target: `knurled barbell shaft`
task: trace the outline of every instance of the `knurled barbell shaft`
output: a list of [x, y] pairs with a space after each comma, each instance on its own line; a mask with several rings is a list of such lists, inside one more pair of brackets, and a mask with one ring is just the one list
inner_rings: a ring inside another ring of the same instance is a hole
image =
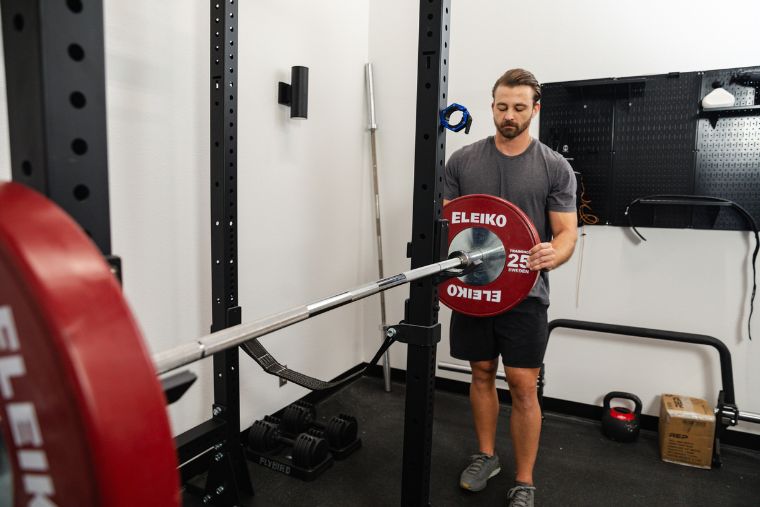
[[336, 308], [397, 286], [449, 270], [468, 267], [485, 260], [494, 255], [505, 252], [503, 245], [491, 248], [452, 254], [452, 258], [417, 268], [389, 277], [365, 284], [339, 294], [305, 305], [297, 307], [247, 323], [228, 328], [199, 338], [192, 342], [155, 354], [153, 358], [157, 373], [161, 374], [239, 345], [249, 340], [263, 336]]

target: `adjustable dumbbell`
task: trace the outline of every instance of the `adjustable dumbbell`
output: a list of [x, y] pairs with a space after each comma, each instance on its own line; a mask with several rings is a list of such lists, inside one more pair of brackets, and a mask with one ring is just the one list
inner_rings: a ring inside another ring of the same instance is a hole
[[304, 433], [299, 434], [295, 440], [284, 437], [278, 426], [270, 421], [257, 420], [252, 424], [248, 436], [249, 447], [256, 452], [268, 452], [276, 449], [283, 444], [293, 447], [292, 456], [293, 462], [296, 466], [309, 469], [313, 468], [323, 462], [328, 457], [329, 447], [327, 441], [322, 438]]
[[285, 408], [282, 414], [281, 423], [284, 431], [294, 434], [308, 431], [313, 435], [326, 438], [332, 449], [342, 449], [356, 440], [358, 432], [358, 426], [356, 418], [343, 414], [335, 416], [325, 425], [316, 422], [316, 410], [314, 405], [299, 400]]

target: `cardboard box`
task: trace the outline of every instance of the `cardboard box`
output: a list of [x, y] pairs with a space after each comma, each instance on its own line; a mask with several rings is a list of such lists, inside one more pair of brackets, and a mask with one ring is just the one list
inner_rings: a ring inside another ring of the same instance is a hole
[[659, 424], [659, 440], [661, 457], [663, 461], [701, 468], [710, 469], [712, 460], [715, 428], [715, 416], [712, 409], [705, 400], [672, 394], [662, 394]]

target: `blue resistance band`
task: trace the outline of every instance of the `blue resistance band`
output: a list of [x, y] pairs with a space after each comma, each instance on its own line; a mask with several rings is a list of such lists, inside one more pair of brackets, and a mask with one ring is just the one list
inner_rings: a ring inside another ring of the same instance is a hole
[[[467, 108], [457, 103], [453, 103], [440, 112], [440, 122], [443, 127], [454, 132], [460, 132], [463, 128], [468, 135], [473, 119]], [[452, 126], [449, 122], [451, 115], [457, 111], [462, 111], [462, 119], [456, 124]]]

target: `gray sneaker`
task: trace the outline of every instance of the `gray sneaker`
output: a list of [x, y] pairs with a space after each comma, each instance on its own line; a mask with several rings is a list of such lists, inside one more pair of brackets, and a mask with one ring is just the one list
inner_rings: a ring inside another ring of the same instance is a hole
[[480, 453], [471, 456], [469, 465], [462, 473], [460, 477], [460, 487], [474, 492], [483, 490], [486, 486], [487, 481], [499, 473], [501, 469], [499, 459], [497, 455], [489, 456], [486, 454]]
[[535, 486], [517, 485], [509, 490], [507, 495], [508, 503], [508, 507], [534, 507], [534, 500]]

